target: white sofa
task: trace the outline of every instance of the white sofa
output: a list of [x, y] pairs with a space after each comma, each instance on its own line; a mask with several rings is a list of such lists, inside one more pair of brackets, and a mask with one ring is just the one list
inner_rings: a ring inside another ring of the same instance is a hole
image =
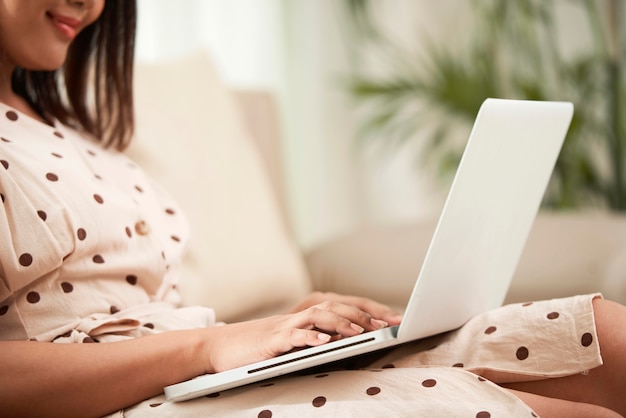
[[[377, 226], [340, 237], [305, 254], [299, 250], [290, 231], [285, 202], [277, 110], [271, 96], [263, 92], [232, 91], [222, 82], [207, 54], [203, 52], [173, 61], [136, 67], [137, 136], [128, 153], [175, 196], [189, 216], [193, 235], [180, 286], [184, 304], [201, 304], [215, 307], [220, 320], [233, 321], [285, 310], [312, 289], [365, 295], [401, 308], [405, 304], [435, 226], [435, 219], [414, 224]], [[602, 291], [607, 297], [626, 303], [626, 216], [604, 213], [554, 213], [542, 212], [535, 223], [506, 301], [517, 301], [565, 296], [578, 293]]]

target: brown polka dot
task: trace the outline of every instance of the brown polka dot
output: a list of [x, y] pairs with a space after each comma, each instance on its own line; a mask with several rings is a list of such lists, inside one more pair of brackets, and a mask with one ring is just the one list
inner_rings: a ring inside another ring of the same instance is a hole
[[150, 329], [154, 329], [155, 327], [153, 323], [146, 323], [144, 324], [143, 325], [143, 326]]
[[125, 228], [126, 235], [130, 238], [132, 237], [132, 232], [130, 228], [128, 227]]
[[95, 178], [99, 180], [102, 180], [102, 177], [100, 175], [96, 174], [95, 173], [94, 178]]
[[28, 302], [34, 304], [39, 302], [40, 300], [40, 296], [38, 292], [32, 291], [27, 294], [26, 298]]
[[522, 360], [523, 360], [527, 359], [529, 355], [529, 351], [527, 347], [522, 346], [517, 349], [516, 354], [517, 359]]
[[93, 197], [96, 202], [100, 204], [103, 204], [104, 201], [102, 197], [98, 194], [94, 194]]
[[61, 132], [57, 131], [54, 131], [53, 134], [57, 137], [61, 139], [65, 138], [64, 137], [64, 136]]
[[33, 261], [33, 258], [31, 254], [27, 253], [23, 253], [19, 258], [19, 262], [21, 266], [27, 267], [31, 265]]
[[491, 414], [489, 412], [485, 411], [481, 411], [476, 414], [476, 418], [490, 418], [491, 416]]
[[8, 311], [9, 307], [8, 305], [3, 305], [5, 306], [0, 306], [0, 316], [1, 316], [5, 315]]
[[72, 335], [73, 331], [74, 330], [69, 330], [62, 334], [57, 337], [58, 338], [68, 338]]
[[110, 313], [113, 314], [114, 314], [120, 311], [120, 309], [113, 305], [110, 308]]
[[58, 176], [56, 174], [52, 173], [48, 173], [47, 172], [46, 177], [49, 181], [55, 182], [58, 181]]
[[494, 326], [490, 326], [483, 332], [488, 335], [493, 333], [498, 329]]
[[94, 255], [92, 259], [94, 263], [101, 264], [105, 262], [104, 258], [101, 255], [97, 254], [98, 255]]
[[47, 217], [47, 215], [45, 211], [40, 210], [36, 212], [42, 221], [46, 221]]
[[367, 395], [373, 396], [379, 394], [381, 391], [382, 390], [378, 387], [369, 387], [366, 391]]
[[92, 150], [87, 150], [87, 153], [91, 156], [96, 156], [96, 152], [95, 152]]
[[126, 280], [129, 284], [134, 285], [138, 284], [137, 283], [137, 276], [131, 274], [126, 276]]
[[8, 139], [3, 137], [0, 137], [0, 140], [4, 142], [9, 143], [12, 141]]
[[81, 228], [80, 227], [77, 231], [77, 236], [80, 241], [86, 240], [85, 239], [87, 234], [86, 233], [85, 229]]
[[170, 208], [166, 208], [165, 211], [168, 215], [174, 215], [175, 213], [175, 211], [174, 210]]
[[382, 368], [383, 369], [395, 368], [395, 365], [393, 364], [385, 364], [387, 365], [383, 365]]
[[527, 302], [521, 305], [524, 307], [528, 307], [532, 305], [534, 303], [532, 302]]
[[57, 158], [62, 158], [64, 157], [60, 154], [55, 152], [52, 152], [51, 155]]
[[319, 396], [314, 399], [313, 398], [312, 405], [315, 407], [320, 407], [324, 406], [327, 400], [326, 397], [322, 396]]
[[61, 287], [64, 293], [71, 293], [73, 290], [73, 286], [71, 283], [67, 282], [62, 282], [61, 285]]
[[18, 114], [14, 111], [10, 110], [5, 113], [6, 118], [10, 120], [10, 121], [14, 121], [18, 120]]
[[456, 367], [463, 368], [464, 366], [464, 364], [462, 363], [456, 363], [451, 367]]
[[137, 185], [134, 186], [134, 187], [138, 192], [143, 193], [143, 188]]
[[437, 383], [435, 379], [427, 379], [422, 382], [422, 386], [427, 388], [434, 387]]
[[547, 315], [547, 319], [552, 320], [557, 319], [559, 317], [559, 313], [557, 312], [552, 312]]
[[160, 403], [151, 403], [149, 406], [153, 408], [158, 407], [163, 404], [159, 402]]
[[591, 345], [593, 341], [593, 337], [591, 333], [586, 333], [582, 335], [581, 340], [581, 344], [585, 347], [587, 347]]
[[174, 235], [173, 234], [170, 238], [174, 241], [176, 242], [180, 242], [181, 241], [179, 237]]
[[9, 163], [5, 160], [0, 160], [0, 162], [5, 169], [8, 169], [9, 167]]
[[256, 416], [259, 418], [271, 418], [272, 416], [272, 412], [269, 410], [263, 410]]
[[54, 340], [61, 338], [69, 338], [72, 334], [72, 330], [70, 330], [66, 332], [62, 334], [61, 334], [54, 338]]
[[220, 392], [215, 392], [217, 393], [212, 393], [204, 396], [207, 398], [216, 398], [220, 396]]

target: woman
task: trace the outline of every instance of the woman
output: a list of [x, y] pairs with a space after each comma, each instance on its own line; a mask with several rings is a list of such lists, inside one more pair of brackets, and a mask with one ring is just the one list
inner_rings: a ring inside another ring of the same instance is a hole
[[[477, 417], [504, 411], [509, 415], [610, 416], [626, 413], [620, 380], [626, 371], [625, 340], [626, 308], [593, 295], [521, 306], [506, 307], [477, 317], [459, 331], [437, 338], [438, 347], [431, 350], [435, 338], [407, 346], [373, 362], [368, 369], [280, 379], [274, 383], [230, 391], [217, 398], [206, 398], [180, 404], [161, 404], [162, 387], [205, 373], [218, 372], [284, 353], [298, 347], [321, 345], [338, 336], [350, 336], [398, 323], [402, 317], [387, 307], [363, 298], [314, 293], [290, 313], [254, 321], [217, 326], [209, 308], [175, 308], [177, 268], [188, 232], [179, 208], [133, 164], [121, 154], [133, 133], [132, 72], [135, 23], [135, 2], [127, 0], [0, 0], [0, 190], [2, 201], [0, 216], [0, 369], [0, 411], [6, 416], [104, 415], [126, 407], [125, 415], [225, 414], [245, 409], [255, 416], [270, 416], [280, 411], [299, 416], [318, 407], [341, 415], [349, 411], [359, 416], [389, 414], [409, 416], [474, 411]], [[474, 335], [492, 335], [492, 321], [514, 324], [515, 335], [500, 339], [500, 347], [518, 347], [518, 340], [528, 335], [545, 343], [531, 365], [522, 354], [510, 364]], [[316, 396], [300, 402], [298, 396], [311, 394], [330, 389], [333, 396]], [[561, 328], [550, 331], [542, 312], [548, 309], [550, 325], [558, 318]], [[407, 391], [412, 383], [419, 390], [436, 389], [438, 394]], [[455, 366], [458, 362], [484, 378]], [[549, 346], [567, 340], [559, 349]]]

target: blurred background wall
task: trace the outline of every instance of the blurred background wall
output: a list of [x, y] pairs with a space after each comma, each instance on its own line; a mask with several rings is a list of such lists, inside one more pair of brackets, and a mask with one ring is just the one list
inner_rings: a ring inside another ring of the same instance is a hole
[[[355, 75], [371, 75], [385, 77], [385, 72], [396, 69], [394, 59], [364, 45], [364, 36], [355, 30], [355, 15], [350, 13], [350, 7], [361, 3], [345, 0], [139, 0], [138, 60], [156, 61], [182, 55], [202, 47], [211, 53], [221, 74], [228, 83], [236, 87], [268, 89], [276, 94], [281, 112], [284, 148], [284, 163], [292, 222], [300, 245], [307, 248], [367, 224], [410, 221], [431, 216], [440, 209], [448, 181], [419, 158], [423, 146], [420, 140], [401, 141], [391, 147], [375, 137], [388, 135], [383, 131], [373, 132], [368, 140], [358, 140], [362, 119], [362, 108], [348, 88]], [[419, 57], [433, 45], [444, 45], [453, 54], [466, 52], [468, 39], [484, 22], [477, 21], [472, 13], [477, 3], [470, 0], [376, 0], [368, 5], [369, 18], [400, 53], [419, 70]], [[555, 14], [560, 34], [558, 48], [563, 55], [574, 56], [594, 42], [583, 29], [585, 20], [580, 8], [565, 4]], [[419, 131], [408, 136], [430, 135], [428, 131]], [[458, 129], [463, 141], [469, 130]]]

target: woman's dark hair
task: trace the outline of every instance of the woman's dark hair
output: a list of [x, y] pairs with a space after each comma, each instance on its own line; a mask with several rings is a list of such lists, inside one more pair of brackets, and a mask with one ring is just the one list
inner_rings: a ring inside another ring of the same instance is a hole
[[12, 81], [14, 91], [22, 96], [44, 117], [51, 116], [63, 123], [85, 131], [93, 135], [106, 146], [113, 146], [121, 151], [128, 145], [134, 129], [133, 86], [133, 70], [136, 23], [136, 0], [106, 0], [102, 14], [96, 21], [81, 32], [70, 46], [64, 66], [56, 71], [30, 71], [19, 67], [14, 71]]

